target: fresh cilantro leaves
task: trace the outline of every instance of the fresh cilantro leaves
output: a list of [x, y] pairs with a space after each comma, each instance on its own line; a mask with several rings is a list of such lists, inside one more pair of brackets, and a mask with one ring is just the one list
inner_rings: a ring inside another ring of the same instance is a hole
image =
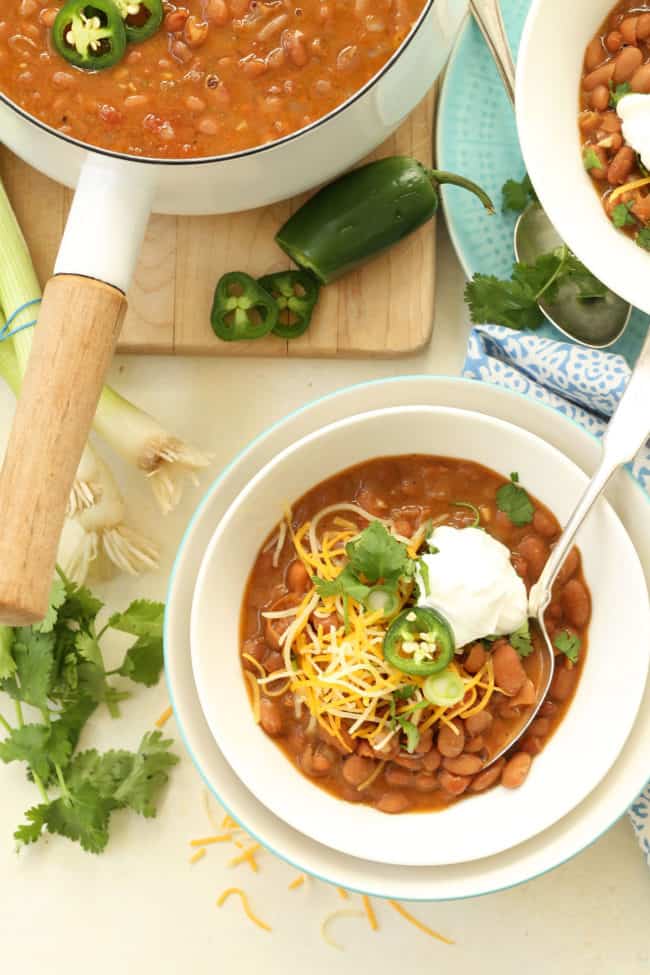
[[535, 329], [543, 322], [544, 316], [538, 304], [540, 300], [551, 302], [557, 300], [560, 284], [573, 283], [577, 290], [577, 297], [582, 300], [605, 297], [606, 287], [593, 276], [565, 245], [550, 253], [541, 255], [534, 264], [514, 263], [510, 280], [499, 279], [493, 276], [476, 274], [465, 288], [465, 300], [469, 307], [472, 321], [476, 323], [488, 322], [502, 325], [515, 329]]
[[593, 147], [590, 146], [585, 149], [583, 153], [583, 162], [585, 170], [598, 169], [603, 169], [604, 167], [598, 155], [595, 151]]
[[616, 109], [621, 98], [628, 94], [631, 90], [630, 82], [624, 82], [615, 86], [611, 80], [609, 83], [610, 98], [609, 103], [610, 107]]
[[573, 664], [577, 663], [581, 647], [581, 641], [578, 635], [567, 630], [563, 630], [555, 634], [553, 640], [553, 645], [569, 659]]
[[527, 619], [526, 622], [517, 630], [510, 635], [509, 640], [510, 644], [517, 652], [520, 657], [524, 658], [528, 656], [532, 653], [534, 648], [531, 640], [529, 622]]
[[527, 172], [521, 181], [510, 179], [505, 182], [502, 187], [502, 207], [503, 211], [512, 210], [510, 211], [521, 212], [527, 207], [529, 203], [537, 201], [537, 197]]
[[625, 203], [616, 204], [611, 213], [611, 218], [613, 225], [619, 229], [629, 225], [635, 225], [636, 221], [631, 211], [635, 201], [629, 201]]
[[635, 235], [635, 241], [637, 245], [646, 250], [650, 251], [650, 227], [644, 227]]
[[345, 547], [349, 562], [334, 581], [321, 580], [317, 577], [312, 578], [318, 594], [324, 597], [340, 595], [364, 603], [374, 585], [381, 582], [384, 589], [396, 592], [401, 578], [411, 578], [414, 574], [416, 562], [409, 557], [406, 546], [391, 535], [381, 522], [375, 520]]
[[[110, 814], [116, 809], [129, 808], [147, 817], [155, 816], [155, 800], [177, 758], [169, 750], [171, 744], [157, 731], [145, 735], [137, 752], [75, 753], [82, 730], [99, 703], [104, 701], [113, 717], [119, 716], [118, 703], [130, 695], [109, 681], [112, 673], [149, 686], [158, 682], [162, 667], [162, 634], [164, 605], [143, 600], [134, 601], [125, 612], [113, 615], [102, 629], [97, 629], [97, 615], [104, 605], [87, 590], [59, 576], [53, 585], [46, 619], [34, 626], [14, 629], [0, 626], [0, 688], [15, 700], [18, 726], [14, 727], [0, 714], [0, 724], [8, 733], [0, 743], [0, 762], [25, 762], [29, 777], [40, 791], [43, 802], [27, 811], [25, 823], [13, 834], [20, 844], [35, 843], [44, 831], [59, 834], [79, 843], [87, 851], [99, 853], [107, 846]], [[106, 671], [100, 641], [110, 628], [136, 637], [116, 671]], [[39, 709], [41, 723], [25, 723], [23, 704]]]
[[520, 486], [518, 473], [513, 472], [509, 483], [503, 485], [496, 491], [496, 502], [498, 509], [507, 515], [512, 523], [517, 526], [528, 524], [532, 521], [534, 513], [534, 507], [525, 489]]
[[398, 727], [404, 732], [407, 742], [407, 751], [410, 755], [415, 751], [420, 739], [420, 734], [416, 725], [408, 719], [407, 715], [421, 706], [427, 706], [428, 702], [426, 701], [415, 704], [401, 713], [397, 714], [396, 706], [398, 702], [407, 700], [414, 694], [416, 689], [415, 685], [406, 685], [393, 692], [390, 699], [390, 715], [393, 727]]

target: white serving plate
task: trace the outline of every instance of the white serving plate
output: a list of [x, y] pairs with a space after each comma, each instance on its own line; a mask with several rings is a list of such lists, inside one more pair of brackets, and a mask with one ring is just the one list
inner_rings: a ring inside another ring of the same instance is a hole
[[[475, 410], [515, 422], [553, 444], [589, 473], [595, 468], [599, 453], [597, 443], [574, 424], [548, 408], [512, 393], [467, 380], [421, 376], [384, 380], [353, 387], [310, 404], [269, 429], [229, 465], [208, 492], [187, 531], [171, 577], [166, 621], [165, 648], [168, 686], [179, 726], [188, 750], [208, 786], [231, 814], [267, 847], [290, 863], [327, 881], [378, 896], [426, 900], [453, 899], [496, 891], [528, 880], [556, 866], [585, 848], [622, 815], [648, 779], [650, 748], [650, 691], [646, 685], [642, 706], [622, 752], [601, 784], [575, 809], [559, 823], [515, 849], [473, 862], [441, 867], [400, 867], [370, 862], [334, 851], [305, 837], [273, 815], [248, 791], [222, 757], [203, 716], [193, 679], [189, 650], [190, 611], [196, 576], [216, 520], [264, 463], [296, 439], [355, 411], [405, 404], [440, 404]], [[635, 544], [646, 575], [650, 579], [650, 526], [647, 497], [628, 474], [620, 475], [608, 494]]]
[[[513, 792], [499, 787], [437, 812], [386, 815], [364, 804], [342, 802], [305, 776], [255, 723], [238, 655], [241, 604], [252, 567], [262, 544], [282, 516], [285, 505], [342, 470], [374, 458], [408, 452], [470, 459], [505, 475], [517, 469], [522, 481], [564, 524], [589, 481], [579, 468], [544, 440], [517, 426], [475, 411], [423, 405], [389, 408], [354, 414], [306, 435], [279, 453], [254, 476], [213, 526], [213, 534], [201, 565], [192, 606], [191, 642], [194, 677], [203, 711], [221, 753], [251, 792], [268, 808], [295, 829], [336, 850], [371, 861], [412, 866], [460, 863], [493, 855], [533, 837], [562, 818], [591, 792], [616, 760], [635, 719], [647, 675], [650, 646], [650, 608], [644, 575], [633, 545], [609, 503], [601, 499], [578, 535], [584, 567], [592, 596], [588, 662], [568, 714], [534, 765], [524, 787]], [[613, 666], [612, 647], [627, 647], [625, 667]]]

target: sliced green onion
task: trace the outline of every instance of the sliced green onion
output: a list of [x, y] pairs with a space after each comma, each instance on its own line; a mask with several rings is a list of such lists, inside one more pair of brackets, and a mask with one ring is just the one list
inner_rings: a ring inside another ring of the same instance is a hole
[[461, 507], [470, 510], [474, 513], [474, 520], [472, 524], [468, 526], [474, 528], [479, 527], [481, 518], [479, 510], [473, 503], [465, 501], [452, 501], [452, 506]]
[[440, 673], [429, 676], [425, 681], [422, 687], [422, 691], [426, 699], [435, 706], [451, 706], [461, 701], [465, 694], [465, 683], [454, 670], [448, 668]]
[[389, 617], [395, 614], [400, 608], [400, 604], [398, 596], [396, 592], [388, 587], [379, 585], [372, 588], [365, 600], [365, 606], [371, 612], [379, 610], [383, 611], [385, 617]]

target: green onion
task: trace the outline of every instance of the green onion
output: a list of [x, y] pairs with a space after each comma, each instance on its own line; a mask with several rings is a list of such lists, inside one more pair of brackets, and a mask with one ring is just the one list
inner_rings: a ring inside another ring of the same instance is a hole
[[[154, 544], [124, 524], [125, 508], [123, 499], [111, 471], [89, 444], [85, 446], [71, 495], [58, 553], [58, 563], [68, 578], [80, 585], [85, 581], [92, 563], [104, 556], [120, 570], [132, 575], [158, 567], [159, 550]], [[22, 379], [15, 349], [16, 338], [0, 341], [0, 374], [15, 395], [19, 395]], [[4, 324], [4, 318], [0, 313], [0, 329]]]
[[[186, 478], [196, 484], [196, 471], [211, 463], [208, 455], [172, 436], [152, 418], [106, 386], [101, 395], [95, 420], [95, 428], [125, 460], [135, 465], [136, 469], [145, 476], [163, 512], [171, 510], [180, 499]], [[41, 297], [41, 292], [27, 246], [4, 188], [0, 181], [0, 304], [7, 316], [28, 302]], [[25, 375], [32, 342], [32, 329], [28, 328], [16, 334], [13, 340], [20, 375]], [[11, 324], [15, 328], [34, 319], [34, 307], [23, 309]]]
[[465, 508], [472, 511], [474, 514], [474, 520], [471, 525], [467, 526], [474, 528], [479, 527], [481, 518], [479, 510], [473, 503], [465, 501], [456, 501], [452, 502], [453, 506]]
[[464, 682], [453, 669], [447, 668], [446, 670], [428, 677], [423, 684], [422, 691], [426, 699], [435, 706], [451, 706], [461, 701], [465, 693], [465, 686]]

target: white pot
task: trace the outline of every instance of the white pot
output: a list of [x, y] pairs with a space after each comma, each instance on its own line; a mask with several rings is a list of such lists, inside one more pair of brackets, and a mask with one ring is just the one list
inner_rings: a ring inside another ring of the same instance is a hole
[[[443, 66], [464, 13], [465, 0], [428, 0], [410, 35], [377, 76], [339, 108], [307, 128], [277, 142], [232, 155], [198, 160], [161, 161], [112, 153], [80, 143], [36, 121], [0, 94], [0, 129], [2, 140], [20, 157], [49, 176], [77, 189], [51, 282], [46, 289], [29, 366], [0, 481], [0, 510], [8, 512], [0, 539], [0, 620], [14, 624], [30, 623], [44, 615], [68, 495], [125, 312], [124, 295], [130, 283], [150, 212], [192, 214], [231, 212], [258, 207], [311, 188], [334, 177], [383, 142], [425, 95]], [[36, 455], [27, 448], [33, 429], [47, 430]]]

